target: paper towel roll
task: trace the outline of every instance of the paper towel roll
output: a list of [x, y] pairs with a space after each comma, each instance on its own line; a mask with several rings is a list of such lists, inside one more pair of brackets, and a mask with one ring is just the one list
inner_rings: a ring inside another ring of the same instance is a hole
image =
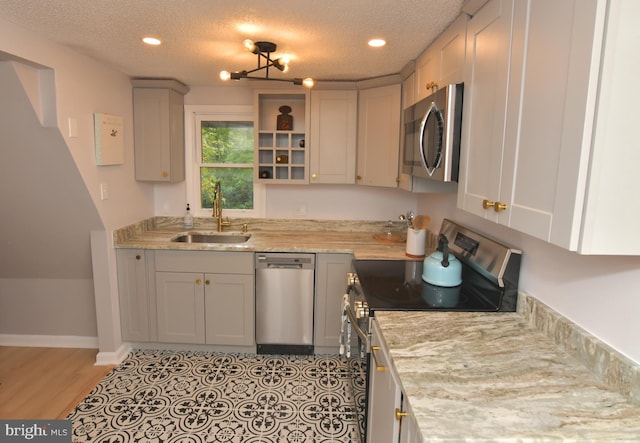
[[425, 255], [426, 233], [426, 229], [418, 229], [408, 228], [407, 232], [406, 251], [406, 255], [413, 258], [423, 258]]

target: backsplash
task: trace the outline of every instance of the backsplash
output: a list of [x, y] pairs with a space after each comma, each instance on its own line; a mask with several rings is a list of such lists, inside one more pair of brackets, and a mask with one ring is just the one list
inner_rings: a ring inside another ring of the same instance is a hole
[[540, 301], [525, 293], [519, 292], [518, 312], [535, 328], [543, 333], [556, 344], [587, 367], [598, 379], [617, 390], [634, 404], [640, 404], [640, 367], [632, 361], [566, 318], [562, 316]]

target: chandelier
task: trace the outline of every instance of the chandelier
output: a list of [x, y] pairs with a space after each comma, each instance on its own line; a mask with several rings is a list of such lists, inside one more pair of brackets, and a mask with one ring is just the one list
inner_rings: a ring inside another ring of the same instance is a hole
[[[234, 72], [224, 71], [220, 71], [220, 77], [223, 81], [232, 80], [239, 80], [243, 78], [261, 80], [291, 82], [295, 85], [303, 85], [310, 88], [315, 84], [312, 78], [304, 78], [306, 79], [297, 78], [289, 79], [269, 77], [269, 68], [275, 68], [282, 72], [287, 72], [289, 68], [288, 59], [282, 57], [275, 59], [271, 59], [271, 53], [276, 52], [277, 46], [275, 43], [263, 41], [256, 42], [246, 39], [243, 43], [244, 47], [249, 51], [258, 56], [257, 68], [250, 70], [246, 70]], [[249, 75], [260, 70], [264, 70], [264, 77], [255, 76]]]

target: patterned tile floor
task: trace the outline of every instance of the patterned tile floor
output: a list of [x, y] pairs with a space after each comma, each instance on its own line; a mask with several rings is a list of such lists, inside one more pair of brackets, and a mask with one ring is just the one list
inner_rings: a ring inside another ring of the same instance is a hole
[[69, 415], [73, 428], [73, 442], [106, 442], [113, 443], [136, 442], [231, 442], [300, 443], [361, 442], [365, 396], [365, 365], [362, 359], [345, 359], [338, 356], [293, 356], [156, 351], [135, 351], [109, 374]]

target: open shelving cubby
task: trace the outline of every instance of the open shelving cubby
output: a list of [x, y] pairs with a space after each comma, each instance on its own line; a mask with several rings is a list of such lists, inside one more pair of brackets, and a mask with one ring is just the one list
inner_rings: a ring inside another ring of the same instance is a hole
[[[256, 156], [255, 178], [260, 182], [267, 183], [308, 183], [308, 168], [309, 160], [307, 140], [307, 131], [309, 114], [308, 110], [309, 106], [308, 93], [304, 91], [289, 91], [272, 90], [268, 91], [257, 91], [255, 100], [256, 118], [255, 142]], [[291, 130], [277, 130], [277, 121], [281, 106], [289, 106], [291, 110], [290, 114], [293, 118], [293, 126]]]

